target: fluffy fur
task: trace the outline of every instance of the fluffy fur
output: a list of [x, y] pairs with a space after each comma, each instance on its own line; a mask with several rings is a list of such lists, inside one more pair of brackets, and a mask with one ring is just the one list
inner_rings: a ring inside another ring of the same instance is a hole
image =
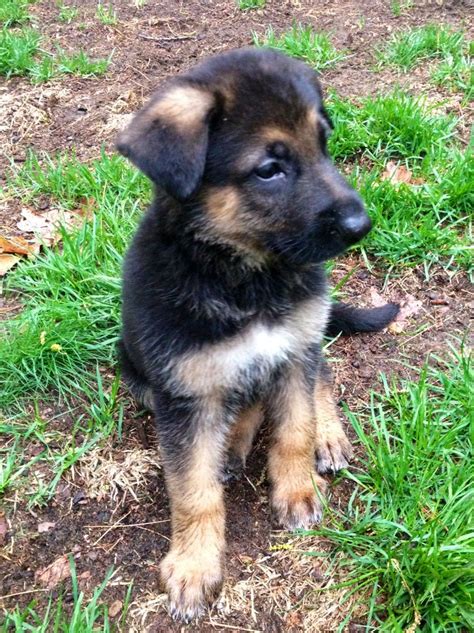
[[125, 260], [123, 290], [123, 329], [121, 347], [123, 376], [137, 399], [154, 411], [171, 505], [172, 537], [170, 550], [160, 567], [173, 615], [190, 621], [219, 590], [223, 578], [224, 540], [224, 511], [222, 482], [226, 461], [244, 463], [264, 415], [272, 431], [268, 460], [272, 507], [278, 522], [286, 528], [308, 527], [321, 518], [320, 492], [326, 487], [321, 474], [347, 466], [352, 452], [332, 400], [329, 375], [321, 357], [321, 342], [325, 333], [372, 331], [383, 328], [397, 313], [396, 305], [367, 311], [329, 302], [323, 263], [363, 237], [372, 227], [361, 200], [336, 169], [327, 153], [326, 140], [331, 128], [315, 73], [302, 63], [268, 50], [245, 49], [215, 57], [165, 84], [119, 138], [118, 149], [155, 182], [155, 198], [141, 222]]

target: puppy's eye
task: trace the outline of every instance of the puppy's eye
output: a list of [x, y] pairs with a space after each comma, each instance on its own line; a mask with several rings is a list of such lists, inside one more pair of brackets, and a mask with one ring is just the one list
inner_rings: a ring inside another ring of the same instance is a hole
[[277, 161], [269, 161], [262, 164], [254, 170], [257, 177], [263, 180], [270, 180], [275, 179], [281, 177], [285, 175], [285, 173]]

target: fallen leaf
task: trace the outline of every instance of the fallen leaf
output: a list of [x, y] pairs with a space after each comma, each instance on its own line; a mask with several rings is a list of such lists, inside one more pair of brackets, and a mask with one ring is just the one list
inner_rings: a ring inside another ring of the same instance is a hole
[[423, 184], [424, 181], [421, 177], [413, 178], [412, 172], [403, 165], [399, 165], [393, 161], [388, 161], [381, 176], [381, 180], [386, 180], [390, 181], [394, 184], [398, 184], [402, 183], [416, 185]]
[[396, 321], [405, 321], [406, 319], [419, 313], [422, 307], [422, 301], [417, 299], [412, 295], [408, 294], [400, 303], [400, 310], [396, 318]]
[[33, 233], [35, 237], [39, 242], [48, 246], [55, 244], [60, 240], [60, 228], [61, 226], [69, 230], [75, 226], [79, 225], [83, 220], [79, 212], [75, 213], [58, 209], [52, 209], [42, 214], [38, 214], [27, 209], [23, 208], [21, 212], [22, 218], [16, 225], [22, 231], [28, 233]]
[[109, 614], [111, 617], [115, 617], [121, 612], [123, 605], [123, 604], [120, 600], [116, 600], [110, 605], [109, 610]]
[[379, 307], [384, 306], [387, 302], [377, 291], [374, 287], [370, 287], [369, 290], [369, 296], [371, 305], [375, 307]]
[[10, 254], [0, 253], [0, 276], [4, 276], [7, 272], [17, 264], [20, 259], [20, 256]]
[[394, 334], [399, 334], [403, 332], [408, 325], [410, 317], [411, 317], [419, 313], [422, 307], [422, 301], [418, 300], [412, 295], [408, 294], [400, 303], [400, 309], [396, 318], [388, 327], [389, 331]]
[[37, 214], [29, 210], [30, 209], [23, 208], [21, 212], [22, 220], [17, 223], [17, 227], [22, 231], [30, 233], [36, 233], [42, 235], [50, 231], [50, 223], [47, 218], [42, 215]]
[[70, 564], [66, 555], [63, 555], [45, 568], [38, 570], [35, 574], [35, 579], [41, 583], [45, 588], [49, 590], [54, 588], [61, 582], [70, 576]]
[[5, 542], [7, 533], [8, 531], [8, 525], [5, 516], [1, 515], [3, 516], [0, 516], [0, 545], [1, 545]]
[[43, 522], [38, 524], [37, 529], [39, 533], [43, 533], [48, 532], [56, 527], [56, 523], [52, 522]]
[[22, 255], [30, 255], [34, 252], [31, 246], [24, 238], [18, 237], [7, 237], [0, 235], [0, 253], [6, 253]]

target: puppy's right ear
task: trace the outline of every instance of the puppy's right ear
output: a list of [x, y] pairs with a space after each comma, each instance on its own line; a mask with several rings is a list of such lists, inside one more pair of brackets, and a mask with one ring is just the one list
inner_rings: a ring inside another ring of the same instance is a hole
[[178, 200], [188, 199], [198, 187], [204, 171], [208, 142], [208, 128], [210, 115], [215, 106], [215, 97], [209, 90], [185, 80], [181, 79], [170, 84], [153, 98], [134, 118], [127, 128], [120, 134], [117, 144], [117, 149], [157, 184]]

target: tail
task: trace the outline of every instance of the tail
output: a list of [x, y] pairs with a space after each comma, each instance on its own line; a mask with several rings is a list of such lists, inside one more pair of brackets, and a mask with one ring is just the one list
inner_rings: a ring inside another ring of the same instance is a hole
[[357, 308], [341, 302], [332, 304], [329, 322], [326, 329], [326, 335], [331, 336], [336, 336], [341, 333], [345, 336], [359, 332], [376, 332], [381, 330], [387, 326], [398, 314], [400, 307], [398, 304], [390, 303], [380, 307], [368, 308]]

